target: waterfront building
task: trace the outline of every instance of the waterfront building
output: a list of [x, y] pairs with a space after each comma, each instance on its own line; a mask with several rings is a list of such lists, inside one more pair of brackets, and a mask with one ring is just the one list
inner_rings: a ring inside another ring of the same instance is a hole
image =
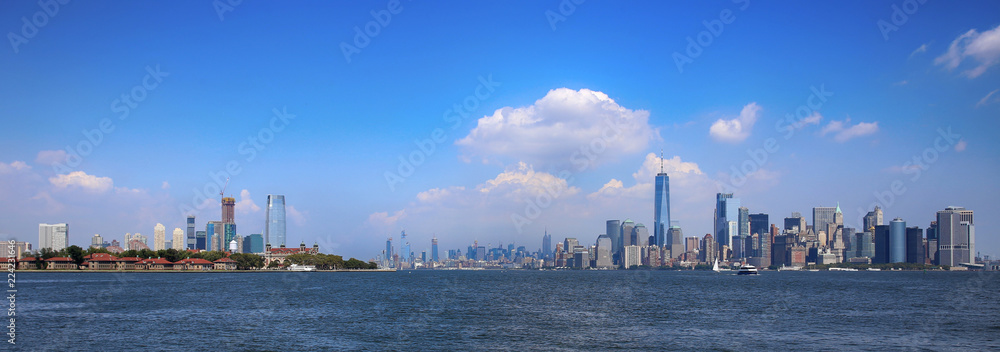
[[264, 252], [264, 242], [262, 234], [252, 234], [243, 238], [243, 248], [244, 252], [249, 253], [253, 253], [258, 254]]
[[634, 266], [638, 266], [642, 265], [642, 252], [641, 247], [633, 245], [629, 245], [624, 247], [623, 254], [623, 268], [627, 269]]
[[900, 218], [896, 218], [890, 222], [889, 239], [889, 263], [899, 263], [906, 262], [906, 223]]
[[740, 198], [734, 198], [732, 193], [717, 193], [716, 206], [714, 214], [714, 229], [713, 236], [718, 244], [717, 248], [722, 248], [723, 246], [732, 247], [732, 238], [738, 235], [739, 228], [737, 224], [739, 219]]
[[655, 178], [654, 220], [654, 231], [655, 245], [660, 247], [664, 247], [670, 244], [667, 239], [667, 233], [671, 227], [670, 216], [669, 183], [669, 176], [663, 171], [663, 159], [661, 150], [660, 163], [660, 171]]
[[923, 230], [918, 227], [906, 227], [906, 263], [925, 264], [926, 261], [925, 246], [923, 236]]
[[890, 225], [878, 225], [874, 227], [875, 230], [873, 235], [874, 251], [874, 257], [872, 258], [872, 262], [877, 264], [888, 263], [890, 262]]
[[186, 220], [187, 221], [186, 244], [186, 249], [197, 249], [197, 243], [195, 227], [195, 216], [189, 215]]
[[319, 254], [319, 248], [318, 244], [314, 244], [314, 246], [310, 248], [303, 243], [302, 242], [298, 248], [287, 248], [283, 246], [277, 247], [273, 247], [269, 244], [265, 244], [264, 255], [264, 265], [266, 266], [273, 262], [277, 261], [280, 264], [284, 262], [287, 256], [295, 254]]
[[439, 257], [438, 238], [437, 240], [436, 236], [432, 238], [432, 244], [431, 261], [435, 263], [439, 263], [440, 262]]
[[213, 266], [214, 270], [236, 270], [237, 268], [236, 262], [228, 257], [225, 257], [220, 259], [213, 262]]
[[163, 224], [157, 223], [154, 228], [154, 243], [153, 250], [157, 251], [165, 249], [165, 228]]
[[46, 269], [49, 270], [74, 270], [78, 269], [78, 265], [76, 265], [73, 259], [64, 257], [52, 257], [43, 261], [47, 264]]
[[612, 248], [611, 252], [613, 258], [619, 256], [622, 250], [624, 245], [624, 241], [622, 237], [622, 231], [621, 222], [618, 220], [606, 220], [606, 233], [612, 241]]
[[974, 262], [975, 248], [975, 231], [972, 211], [961, 207], [950, 206], [943, 210], [937, 212], [937, 219], [936, 234], [938, 238], [938, 256], [940, 265], [957, 266], [961, 264]]
[[174, 228], [172, 236], [172, 248], [179, 251], [185, 250], [186, 241], [184, 231], [180, 228]]
[[52, 224], [47, 224], [41, 223], [39, 226], [39, 240], [38, 249], [40, 250], [46, 248], [52, 249], [54, 251], [59, 251], [67, 247], [68, 243], [68, 224], [64, 223]]
[[613, 264], [611, 254], [612, 248], [612, 242], [611, 237], [605, 234], [598, 236], [596, 247], [595, 267], [600, 268], [612, 268]]
[[883, 211], [879, 206], [875, 206], [873, 210], [867, 213], [863, 219], [863, 231], [871, 231], [875, 226], [879, 226], [884, 224], [883, 219]]
[[[275, 246], [282, 246], [286, 245], [286, 228], [285, 205], [285, 200], [284, 195], [268, 195], [265, 213], [266, 219], [266, 225], [264, 231], [264, 237], [265, 243]], [[405, 242], [405, 238], [401, 238], [401, 242]], [[409, 254], [404, 252], [404, 256]]]
[[861, 232], [856, 234], [856, 250], [855, 257], [862, 258], [866, 258], [873, 259], [875, 256], [874, 241], [874, 237], [873, 232], [869, 231]]
[[97, 234], [95, 234], [92, 238], [91, 248], [103, 248], [103, 239], [101, 235]]

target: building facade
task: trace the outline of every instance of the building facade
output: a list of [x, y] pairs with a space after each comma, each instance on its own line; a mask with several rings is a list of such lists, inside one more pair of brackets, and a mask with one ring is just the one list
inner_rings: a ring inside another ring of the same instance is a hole
[[[268, 195], [265, 213], [266, 221], [264, 232], [264, 237], [265, 243], [278, 247], [286, 245], [286, 229], [285, 200], [284, 195]], [[404, 256], [409, 254], [404, 252]], [[400, 240], [405, 242], [405, 239]]]

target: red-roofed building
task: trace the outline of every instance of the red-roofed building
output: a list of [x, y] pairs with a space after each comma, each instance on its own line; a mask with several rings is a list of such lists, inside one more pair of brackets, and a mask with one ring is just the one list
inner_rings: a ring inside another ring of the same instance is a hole
[[9, 257], [7, 258], [0, 259], [0, 269], [7, 270], [9, 271], [12, 268], [18, 268], [17, 261], [16, 257], [12, 258]]
[[178, 270], [207, 271], [214, 269], [214, 263], [200, 258], [187, 258], [174, 263], [174, 268]]
[[116, 270], [117, 268], [116, 262], [118, 258], [106, 253], [94, 253], [83, 258], [86, 260], [83, 265], [88, 265], [86, 269], [91, 270]]
[[135, 270], [173, 270], [174, 263], [162, 258], [152, 258], [148, 259], [145, 259], [135, 263]]
[[319, 245], [315, 243], [313, 247], [309, 248], [302, 242], [298, 248], [287, 248], [283, 246], [276, 248], [272, 248], [269, 243], [265, 246], [264, 261], [264, 267], [268, 266], [270, 263], [275, 261], [281, 264], [285, 261], [286, 257], [295, 254], [319, 254]]
[[141, 258], [135, 257], [124, 257], [122, 258], [118, 258], [115, 262], [116, 270], [135, 270], [137, 262], [141, 261]]
[[236, 262], [229, 258], [225, 257], [215, 261], [214, 264], [214, 270], [236, 270], [237, 268]]
[[75, 270], [79, 268], [71, 258], [61, 257], [54, 257], [44, 261], [48, 264], [46, 269], [53, 270]]
[[39, 260], [34, 257], [27, 257], [21, 258], [18, 262], [18, 270], [32, 270], [37, 269], [37, 261]]

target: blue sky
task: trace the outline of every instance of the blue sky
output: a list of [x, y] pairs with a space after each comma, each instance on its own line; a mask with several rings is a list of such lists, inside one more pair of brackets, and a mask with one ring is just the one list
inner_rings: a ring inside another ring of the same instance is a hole
[[[37, 223], [69, 222], [71, 244], [87, 245], [94, 233], [120, 241], [126, 232], [150, 235], [156, 223], [182, 228], [184, 213], [193, 209], [199, 227], [220, 217], [217, 192], [207, 201], [196, 196], [215, 187], [211, 175], [237, 163], [226, 193], [238, 198], [237, 231], [243, 235], [262, 232], [266, 194], [284, 194], [289, 207], [289, 242], [320, 243], [323, 251], [369, 259], [384, 248], [384, 239], [406, 228], [416, 252], [430, 247], [430, 237], [439, 236], [443, 248], [463, 248], [471, 243], [515, 243], [537, 250], [543, 231], [591, 243], [604, 231], [604, 220], [629, 218], [652, 226], [654, 155], [663, 150], [671, 177], [672, 215], [689, 237], [712, 232], [712, 208], [720, 183], [732, 185], [734, 167], [749, 165], [747, 180], [730, 188], [752, 212], [770, 213], [772, 224], [794, 211], [810, 215], [812, 207], [842, 205], [848, 224], [856, 223], [860, 211], [879, 201], [888, 220], [901, 216], [909, 226], [927, 227], [936, 211], [953, 204], [976, 210], [978, 251], [999, 256], [997, 212], [998, 145], [994, 137], [1000, 111], [1000, 5], [995, 2], [928, 2], [893, 22], [895, 1], [819, 2], [590, 2], [565, 1], [418, 2], [244, 2], [221, 14], [208, 2], [69, 2], [51, 16], [35, 2], [0, 3], [0, 26], [7, 40], [0, 54], [0, 199], [0, 232], [5, 237], [37, 241]], [[387, 182], [386, 173], [400, 174], [400, 159], [415, 153], [423, 159], [402, 182]], [[355, 28], [366, 29], [378, 32], [346, 59], [341, 45], [355, 45]], [[777, 122], [803, 111], [790, 138]], [[102, 128], [114, 129], [92, 144], [82, 132]], [[141, 97], [123, 118], [122, 94]], [[582, 149], [595, 157], [583, 168], [573, 154]], [[274, 136], [249, 158], [254, 138]], [[707, 44], [688, 52], [689, 38], [700, 38]], [[770, 143], [778, 146], [772, 153], [748, 153]], [[377, 27], [372, 12], [392, 15]], [[692, 59], [678, 70], [675, 53]], [[898, 28], [882, 35], [879, 20]], [[607, 121], [622, 121], [624, 128], [607, 130]], [[415, 142], [435, 137], [441, 142], [424, 143], [424, 153]], [[454, 107], [460, 105], [467, 118], [455, 118]], [[937, 137], [950, 128], [952, 137], [938, 142]], [[24, 27], [33, 17], [45, 25]], [[809, 96], [826, 91], [825, 102]], [[71, 152], [88, 152], [76, 161]]]

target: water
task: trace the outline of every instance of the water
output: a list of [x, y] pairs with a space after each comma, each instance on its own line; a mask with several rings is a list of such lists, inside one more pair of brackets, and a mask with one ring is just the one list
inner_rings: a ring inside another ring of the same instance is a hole
[[19, 273], [17, 285], [18, 350], [223, 350], [775, 350], [1000, 350], [1000, 273], [883, 272], [763, 272], [758, 278], [706, 272], [639, 271], [423, 271], [382, 273]]

